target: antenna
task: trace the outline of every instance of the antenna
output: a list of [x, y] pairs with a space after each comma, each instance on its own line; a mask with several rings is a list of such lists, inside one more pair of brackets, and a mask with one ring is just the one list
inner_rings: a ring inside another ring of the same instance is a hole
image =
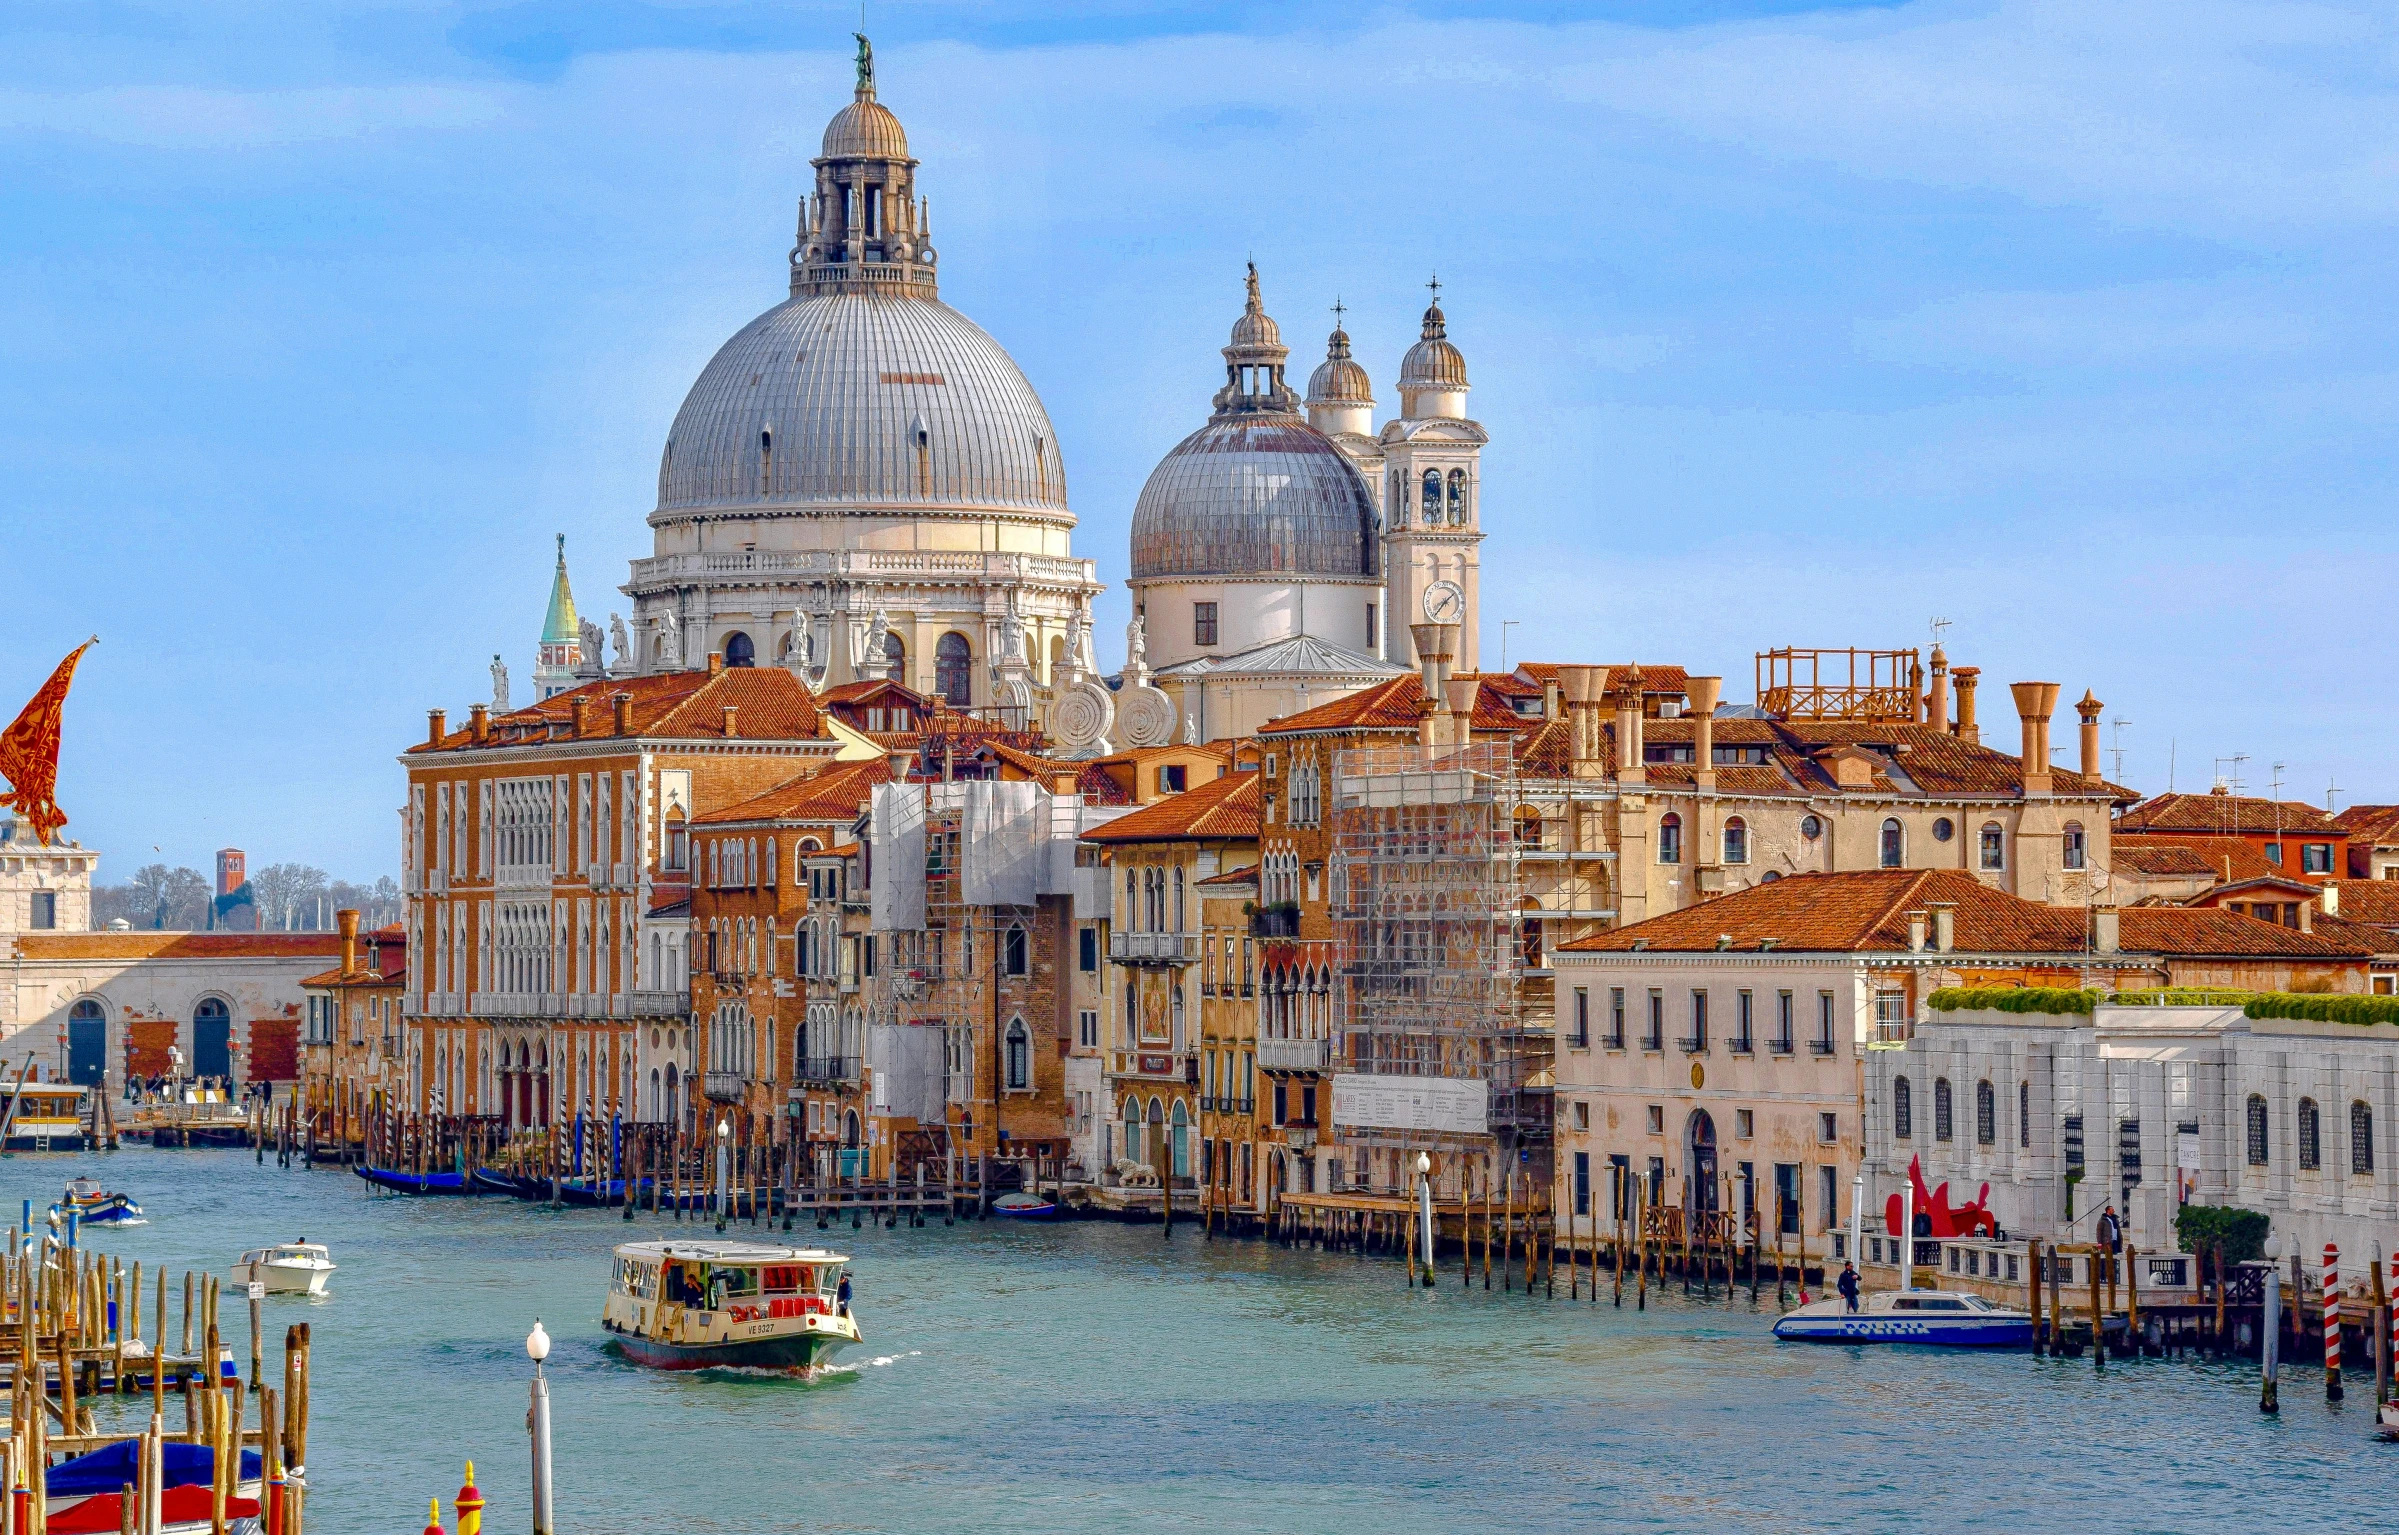
[[1929, 625], [1935, 647], [1939, 647], [1943, 645], [1947, 630], [1953, 622], [1945, 617], [1935, 616], [1930, 619]]
[[2123, 760], [2125, 749], [2122, 744], [2122, 731], [2130, 722], [2119, 718], [2110, 722], [2114, 738], [2110, 751], [2114, 759], [2113, 777], [2120, 783], [2124, 780]]
[[2178, 737], [2170, 737], [2169, 780], [2169, 793], [2173, 793], [2175, 789], [2175, 770], [2178, 751]]
[[1501, 671], [1504, 673], [1508, 671], [1507, 662], [1509, 631], [1523, 621], [1513, 620], [1507, 620], [1501, 622], [1502, 636]]

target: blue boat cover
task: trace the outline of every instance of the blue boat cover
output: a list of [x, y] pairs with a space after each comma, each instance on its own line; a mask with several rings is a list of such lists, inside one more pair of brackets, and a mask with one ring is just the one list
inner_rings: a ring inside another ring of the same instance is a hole
[[[139, 1440], [126, 1440], [51, 1467], [46, 1474], [47, 1495], [53, 1498], [113, 1494], [136, 1482]], [[167, 1486], [211, 1483], [213, 1474], [213, 1450], [207, 1446], [168, 1441], [164, 1447]], [[241, 1456], [241, 1481], [256, 1480], [260, 1475], [260, 1453], [246, 1449]]]

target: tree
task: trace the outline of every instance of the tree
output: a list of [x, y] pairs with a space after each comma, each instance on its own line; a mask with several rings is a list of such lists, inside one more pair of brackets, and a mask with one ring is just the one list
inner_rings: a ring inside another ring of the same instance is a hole
[[94, 887], [93, 926], [105, 929], [111, 920], [122, 919], [136, 929], [195, 930], [205, 925], [211, 886], [199, 872], [188, 867], [170, 868], [160, 862], [139, 868], [124, 885]]
[[327, 890], [328, 880], [323, 870], [297, 863], [277, 863], [251, 873], [249, 880], [252, 897], [257, 909], [259, 930], [290, 930], [314, 925], [316, 900]]

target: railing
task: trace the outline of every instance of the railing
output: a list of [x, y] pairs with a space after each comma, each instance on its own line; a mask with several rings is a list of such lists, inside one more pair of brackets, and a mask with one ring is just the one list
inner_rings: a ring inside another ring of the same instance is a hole
[[1643, 1036], [1641, 1048], [1646, 1051], [1663, 1052], [1663, 1035], [1654, 1031]]
[[711, 1070], [704, 1074], [703, 1087], [704, 1095], [711, 1101], [724, 1102], [737, 1101], [743, 1096], [747, 1080], [743, 1073]]
[[1810, 1053], [1819, 1056], [1828, 1056], [1836, 1053], [1837, 1045], [1833, 1039], [1822, 1037], [1810, 1038], [1809, 1045]]
[[1794, 1053], [1794, 1041], [1787, 1037], [1774, 1037], [1768, 1041], [1768, 1052], [1773, 1055], [1788, 1056]]
[[1703, 1034], [1681, 1036], [1677, 1043], [1684, 1054], [1699, 1054], [1708, 1052], [1709, 1044], [1707, 1036]]
[[1330, 1041], [1326, 1039], [1282, 1039], [1269, 1038], [1258, 1040], [1256, 1046], [1256, 1063], [1262, 1069], [1273, 1071], [1301, 1071], [1320, 1072], [1326, 1069], [1330, 1053]]
[[660, 1017], [681, 1016], [691, 1011], [688, 991], [635, 991], [623, 994], [633, 1017]]
[[1755, 1043], [1753, 1037], [1742, 1035], [1735, 1037], [1728, 1041], [1728, 1050], [1732, 1055], [1755, 1055]]
[[1110, 934], [1110, 957], [1113, 962], [1130, 964], [1195, 963], [1200, 959], [1200, 935], [1169, 932], [1118, 932]]
[[860, 1060], [855, 1057], [833, 1056], [799, 1058], [795, 1064], [795, 1080], [806, 1083], [844, 1084], [858, 1081]]

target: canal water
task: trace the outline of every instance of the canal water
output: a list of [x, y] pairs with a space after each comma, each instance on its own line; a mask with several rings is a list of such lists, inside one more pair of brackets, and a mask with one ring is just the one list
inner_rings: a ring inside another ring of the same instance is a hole
[[[1194, 1227], [975, 1224], [794, 1234], [851, 1253], [865, 1343], [830, 1381], [650, 1373], [617, 1359], [596, 1324], [614, 1243], [700, 1231], [667, 1218], [532, 1208], [512, 1200], [372, 1198], [351, 1174], [259, 1167], [249, 1153], [128, 1150], [110, 1155], [0, 1157], [0, 1196], [45, 1205], [78, 1173], [139, 1198], [149, 1225], [91, 1233], [90, 1242], [129, 1260], [224, 1270], [244, 1247], [303, 1238], [328, 1243], [339, 1266], [327, 1300], [267, 1302], [269, 1356], [291, 1320], [315, 1324], [310, 1535], [397, 1535], [422, 1529], [427, 1497], [452, 1494], [472, 1456], [494, 1533], [528, 1530], [525, 1336], [538, 1315], [551, 1333], [558, 1525], [568, 1535], [642, 1531], [1355, 1531], [1404, 1529], [1762, 1531], [2354, 1531], [2389, 1526], [2399, 1450], [2370, 1440], [2370, 1387], [2331, 1409], [2309, 1371], [2286, 1373], [2280, 1419], [2261, 1419], [2251, 1370], [2177, 1360], [2095, 1363], [1776, 1345], [1766, 1333], [1775, 1307], [1654, 1295], [1648, 1311], [1458, 1288], [1454, 1266], [1434, 1292], [1406, 1290], [1398, 1263], [1204, 1240]], [[245, 1307], [230, 1300], [224, 1330], [247, 1370]]]

